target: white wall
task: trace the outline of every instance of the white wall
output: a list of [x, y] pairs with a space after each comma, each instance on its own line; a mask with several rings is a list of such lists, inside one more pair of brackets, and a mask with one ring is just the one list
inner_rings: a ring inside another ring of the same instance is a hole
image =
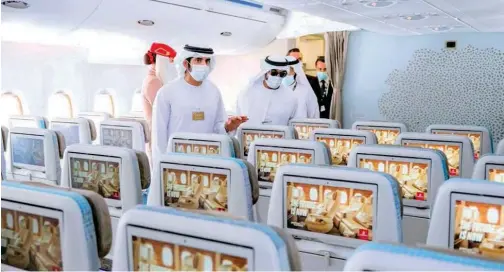
[[[2, 78], [1, 87], [2, 91], [15, 90], [20, 92], [25, 106], [31, 115], [47, 115], [47, 101], [51, 94], [57, 90], [62, 89], [69, 90], [72, 96], [75, 112], [92, 110], [94, 93], [101, 88], [113, 88], [116, 93], [116, 114], [125, 114], [131, 109], [131, 100], [134, 90], [140, 87], [148, 69], [142, 65], [120, 65], [92, 64], [87, 61], [88, 52], [84, 49], [70, 47], [27, 44], [8, 42], [2, 42], [1, 51], [1, 68]], [[278, 40], [263, 49], [240, 56], [216, 56], [217, 65], [210, 78], [221, 90], [227, 110], [233, 110], [238, 93], [247, 85], [249, 79], [260, 71], [260, 59], [269, 54], [279, 54], [284, 55], [288, 49], [288, 40]]]

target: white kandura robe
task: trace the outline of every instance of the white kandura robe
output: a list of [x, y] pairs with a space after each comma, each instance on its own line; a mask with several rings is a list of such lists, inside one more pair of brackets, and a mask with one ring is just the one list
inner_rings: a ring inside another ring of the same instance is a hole
[[307, 118], [314, 119], [319, 119], [320, 117], [319, 106], [317, 97], [310, 86], [303, 85], [298, 82], [297, 84], [294, 84], [288, 87], [289, 89], [293, 90], [294, 94], [297, 96], [299, 104], [304, 104], [306, 109]]
[[[155, 100], [153, 108], [153, 119], [152, 138], [153, 154], [162, 154], [167, 152], [167, 146], [171, 134], [178, 132], [207, 133], [226, 134], [225, 125], [227, 120], [227, 116], [220, 91], [213, 83], [208, 80], [204, 80], [201, 86], [194, 86], [187, 83], [184, 78], [180, 78], [162, 87], [159, 91]], [[193, 120], [193, 112], [204, 112], [204, 120]]]
[[237, 103], [237, 115], [246, 115], [250, 120], [246, 123], [257, 125], [265, 124], [270, 125], [280, 125], [287, 126], [290, 120], [296, 118], [307, 118], [306, 114], [307, 110], [305, 104], [298, 104], [298, 98], [292, 90], [282, 85], [276, 90], [265, 88], [262, 80], [257, 82], [239, 95]]

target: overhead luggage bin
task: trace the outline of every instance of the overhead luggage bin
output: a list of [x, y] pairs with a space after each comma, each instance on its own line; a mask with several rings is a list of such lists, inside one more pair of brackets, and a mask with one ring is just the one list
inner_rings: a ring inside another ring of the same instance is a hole
[[265, 125], [258, 125], [243, 123], [237, 130], [236, 136], [239, 142], [240, 146], [240, 150], [241, 158], [247, 159], [249, 151], [250, 145], [254, 140], [266, 138], [267, 139], [297, 139], [296, 132], [292, 127], [287, 126]]
[[479, 159], [476, 163], [474, 169], [472, 179], [495, 181], [496, 182], [504, 183], [504, 155], [485, 155]]
[[365, 244], [359, 247], [347, 262], [343, 271], [406, 271], [410, 270], [421, 271], [499, 271], [504, 270], [504, 264], [500, 261], [493, 259], [489, 259], [467, 254], [461, 254], [452, 250], [442, 250], [438, 248], [430, 247], [415, 247], [397, 244], [375, 243], [374, 242]]
[[289, 126], [293, 127], [297, 132], [299, 139], [306, 140], [310, 139], [310, 136], [313, 130], [317, 129], [328, 128], [340, 128], [340, 124], [337, 120], [327, 119], [316, 119], [303, 118], [299, 119], [293, 119], [289, 121]]
[[340, 271], [343, 267], [346, 259], [350, 257], [356, 247], [370, 241], [402, 242], [402, 208], [400, 196], [400, 189], [393, 177], [387, 174], [352, 168], [292, 164], [281, 166], [278, 170], [272, 190], [267, 224], [280, 228], [294, 236], [301, 255], [303, 270], [310, 271]]
[[402, 123], [397, 122], [377, 121], [357, 121], [352, 124], [352, 129], [357, 130], [364, 130], [373, 132], [376, 135], [378, 144], [383, 144], [394, 145], [397, 137], [400, 134], [408, 131], [406, 125]]
[[[226, 270], [239, 271], [300, 271], [298, 251], [292, 237], [277, 228], [207, 212], [195, 212], [163, 207], [139, 206], [127, 212], [122, 218], [118, 228], [117, 239], [114, 245], [114, 254], [113, 271], [134, 271], [157, 270], [190, 271], [222, 271]], [[145, 258], [140, 258], [140, 254], [146, 250], [151, 253]]]
[[377, 139], [375, 134], [369, 131], [344, 129], [314, 129], [310, 135], [310, 139], [316, 141], [326, 144], [330, 151], [331, 155], [331, 164], [338, 166], [347, 166], [350, 153], [352, 149], [359, 145], [366, 144], [364, 145], [377, 144]]

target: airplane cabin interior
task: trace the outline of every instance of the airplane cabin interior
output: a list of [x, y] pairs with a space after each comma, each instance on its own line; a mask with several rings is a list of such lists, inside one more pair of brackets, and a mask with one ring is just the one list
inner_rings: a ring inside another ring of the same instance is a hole
[[504, 7], [501, 0], [469, 1], [461, 0], [1, 0], [0, 82], [2, 271], [380, 271], [433, 270], [458, 271], [504, 270]]

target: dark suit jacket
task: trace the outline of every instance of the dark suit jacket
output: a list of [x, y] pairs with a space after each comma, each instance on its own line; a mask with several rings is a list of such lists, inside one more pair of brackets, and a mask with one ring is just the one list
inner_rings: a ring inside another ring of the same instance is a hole
[[309, 79], [310, 84], [316, 95], [320, 107], [319, 112], [323, 105], [325, 109], [325, 111], [320, 111], [320, 118], [324, 118], [328, 120], [330, 112], [330, 108], [333, 92], [332, 84], [328, 81], [326, 82], [326, 86], [328, 83], [328, 93], [326, 97], [324, 98], [320, 87], [320, 83], [317, 77], [307, 75], [308, 81]]

